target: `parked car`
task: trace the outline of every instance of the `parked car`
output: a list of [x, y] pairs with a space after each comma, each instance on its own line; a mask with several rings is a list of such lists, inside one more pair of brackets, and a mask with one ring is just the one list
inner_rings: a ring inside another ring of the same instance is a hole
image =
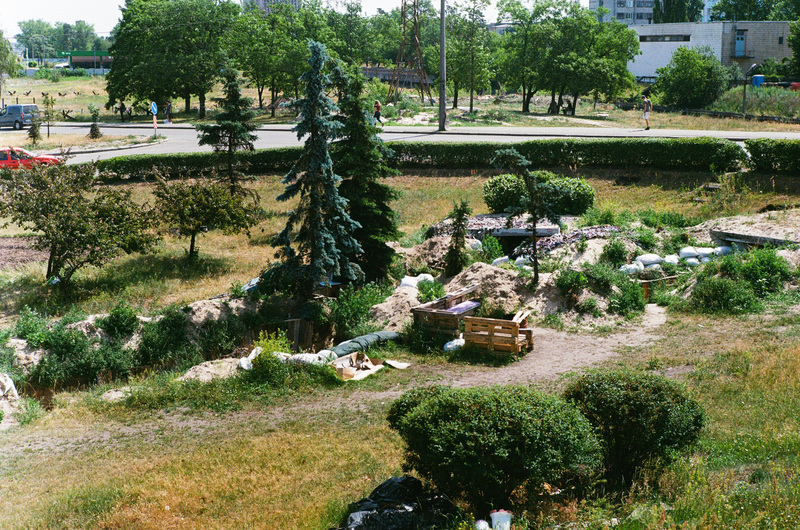
[[36, 164], [47, 165], [54, 165], [61, 164], [62, 160], [57, 157], [49, 155], [36, 155], [24, 149], [11, 147], [0, 148], [0, 170], [5, 169], [10, 169], [29, 168]]
[[0, 127], [12, 127], [19, 130], [26, 126], [31, 124], [34, 119], [40, 119], [40, 112], [37, 104], [12, 104], [0, 110]]

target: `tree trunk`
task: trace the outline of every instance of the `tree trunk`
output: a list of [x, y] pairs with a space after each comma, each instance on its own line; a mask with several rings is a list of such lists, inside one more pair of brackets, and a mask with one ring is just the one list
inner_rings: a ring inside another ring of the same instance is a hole
[[202, 119], [203, 118], [205, 118], [206, 114], [206, 97], [205, 93], [201, 91], [199, 95], [199, 112], [198, 117]]
[[522, 112], [525, 113], [530, 113], [530, 99], [528, 96], [528, 91], [527, 86], [523, 81], [522, 87], [523, 91], [522, 96], [523, 101]]
[[474, 90], [472, 86], [470, 89], [470, 105], [469, 112], [472, 113], [474, 108], [473, 104], [474, 102]]
[[579, 94], [575, 93], [573, 96], [571, 112], [571, 116], [575, 116], [575, 114], [577, 106], [579, 99]]
[[191, 94], [187, 91], [184, 96], [185, 104], [185, 113], [190, 113], [191, 109]]
[[275, 118], [276, 113], [277, 93], [276, 87], [274, 83], [274, 81], [271, 87], [270, 86], [271, 94], [271, 118]]
[[263, 110], [263, 96], [264, 86], [260, 86], [257, 88], [258, 96], [258, 105], [260, 110]]
[[556, 90], [552, 88], [551, 93], [551, 101], [548, 108], [548, 114], [558, 114], [558, 108], [559, 108], [556, 102]]
[[193, 261], [195, 259], [196, 249], [195, 251], [195, 246], [196, 232], [192, 232], [190, 239], [189, 260], [189, 261]]
[[459, 84], [454, 82], [454, 89], [453, 106], [453, 110], [457, 109], [458, 104]]
[[537, 238], [536, 234], [537, 226], [537, 221], [536, 216], [532, 216], [532, 227], [533, 233], [532, 237], [533, 241], [533, 270], [534, 268], [533, 281], [534, 285], [538, 286], [539, 280], [539, 264], [538, 259]]
[[50, 254], [49, 256], [46, 275], [46, 279], [48, 280], [51, 278], [53, 271], [54, 260], [55, 254], [55, 248], [51, 248]]

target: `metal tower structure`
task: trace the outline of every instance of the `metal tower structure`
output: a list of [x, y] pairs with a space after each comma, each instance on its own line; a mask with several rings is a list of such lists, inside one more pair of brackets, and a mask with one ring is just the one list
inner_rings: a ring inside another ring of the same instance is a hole
[[395, 68], [393, 72], [387, 98], [387, 102], [394, 96], [395, 103], [402, 83], [411, 86], [416, 86], [422, 102], [426, 96], [433, 105], [433, 100], [427, 75], [425, 71], [420, 41], [419, 0], [403, 0], [401, 10], [402, 40], [399, 49]]

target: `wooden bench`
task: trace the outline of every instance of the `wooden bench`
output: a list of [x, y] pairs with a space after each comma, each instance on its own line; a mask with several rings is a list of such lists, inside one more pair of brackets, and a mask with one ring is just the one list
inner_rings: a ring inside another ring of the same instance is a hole
[[532, 350], [534, 346], [533, 329], [527, 327], [527, 319], [530, 314], [530, 311], [520, 311], [510, 320], [477, 317], [469, 316], [464, 318], [465, 326], [464, 338], [467, 347], [471, 345], [484, 349], [509, 352], [517, 354], [524, 350]]
[[411, 309], [414, 318], [414, 322], [434, 331], [456, 335], [459, 333], [459, 321], [465, 317], [472, 315], [480, 304], [476, 300], [472, 300], [477, 294], [480, 285], [470, 285], [436, 300], [416, 306]]

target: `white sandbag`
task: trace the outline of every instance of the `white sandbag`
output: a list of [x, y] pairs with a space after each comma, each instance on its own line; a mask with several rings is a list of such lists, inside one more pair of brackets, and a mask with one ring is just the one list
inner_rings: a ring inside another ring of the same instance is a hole
[[656, 254], [648, 253], [649, 254], [644, 254], [636, 257], [635, 260], [640, 262], [646, 267], [656, 264], [660, 264], [664, 259]]
[[521, 256], [517, 258], [516, 257], [514, 264], [518, 267], [522, 265], [526, 265], [530, 263], [530, 260], [526, 257]]
[[10, 376], [4, 373], [0, 373], [0, 397], [8, 395], [12, 399], [18, 400], [19, 396], [16, 389], [13, 381]]
[[715, 247], [714, 252], [717, 255], [724, 256], [729, 254], [733, 251], [732, 247], [728, 246], [717, 246], [719, 247]]
[[247, 357], [250, 361], [254, 360], [255, 358], [263, 352], [263, 348], [259, 347], [255, 347]]
[[706, 256], [705, 257], [701, 257], [700, 260], [701, 263], [707, 263], [713, 260], [711, 259], [713, 258]]
[[460, 334], [458, 338], [448, 342], [444, 346], [444, 351], [449, 352], [457, 350], [463, 348], [465, 345], [465, 339], [463, 338], [463, 334]]
[[697, 253], [697, 257], [701, 259], [703, 258], [707, 258], [713, 256], [715, 253], [713, 248], [703, 247], [697, 247], [696, 249]]
[[695, 257], [693, 257], [686, 259], [685, 262], [688, 266], [694, 267], [700, 265], [700, 261]]
[[676, 265], [679, 263], [680, 259], [679, 255], [674, 254], [670, 254], [670, 255], [665, 256], [663, 262], [661, 263], [667, 263], [672, 265]]
[[481, 241], [478, 240], [473, 238], [469, 238], [467, 239], [466, 240], [466, 244], [471, 250], [476, 251], [480, 250], [482, 249], [482, 245]]
[[638, 272], [642, 272], [644, 269], [644, 265], [639, 261], [634, 261], [630, 264], [635, 267], [637, 267], [636, 268]]
[[494, 266], [498, 266], [509, 262], [510, 260], [508, 256], [502, 256], [504, 257], [497, 258], [493, 260], [492, 265]]
[[521, 271], [522, 270], [529, 272], [533, 272], [533, 267], [526, 265], [522, 265], [518, 267]]
[[645, 266], [646, 271], [647, 270], [650, 270], [661, 271], [662, 269], [661, 265], [657, 263], [656, 263], [649, 265]]
[[693, 247], [685, 247], [681, 249], [680, 248], [679, 254], [680, 258], [684, 259], [693, 258], [697, 257], [698, 254], [696, 249]]
[[324, 361], [318, 354], [306, 353], [302, 353], [293, 355], [288, 358], [287, 362], [292, 363], [321, 365], [326, 364], [327, 361]]
[[399, 287], [412, 287], [417, 288], [419, 282], [425, 280], [432, 282], [435, 280], [431, 274], [423, 273], [415, 277], [408, 276], [404, 276], [401, 282]]
[[317, 352], [317, 355], [326, 362], [332, 361], [338, 358], [337, 354], [331, 350], [327, 349], [324, 349]]
[[425, 281], [433, 282], [435, 281], [434, 277], [430, 274], [426, 273], [422, 273], [417, 276], [417, 278], [418, 282]]
[[253, 366], [252, 360], [248, 357], [241, 357], [237, 365], [239, 369], [243, 370], [248, 371], [252, 370]]
[[618, 270], [629, 275], [633, 275], [638, 274], [639, 270], [634, 264], [623, 264]]

